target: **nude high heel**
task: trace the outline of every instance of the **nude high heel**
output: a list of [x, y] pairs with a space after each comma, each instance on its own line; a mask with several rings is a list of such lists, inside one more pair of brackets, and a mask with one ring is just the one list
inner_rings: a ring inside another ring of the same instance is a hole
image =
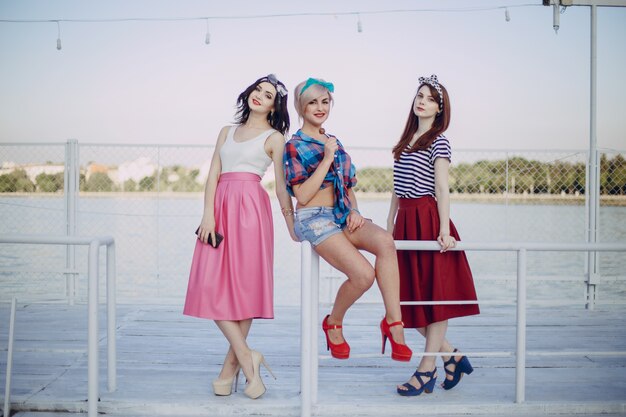
[[270, 373], [275, 380], [276, 378], [272, 371], [269, 367], [262, 354], [259, 352], [251, 350], [251, 354], [253, 367], [254, 375], [247, 385], [244, 391], [245, 395], [252, 399], [258, 398], [265, 393], [266, 389], [261, 378], [260, 371], [260, 366], [262, 363]]
[[239, 377], [240, 367], [238, 366], [233, 376], [229, 378], [219, 379], [219, 378], [212, 381], [213, 389], [215, 395], [220, 396], [226, 396], [231, 395], [232, 391], [233, 383], [233, 379], [235, 382], [235, 392], [237, 392], [237, 388], [238, 382]]

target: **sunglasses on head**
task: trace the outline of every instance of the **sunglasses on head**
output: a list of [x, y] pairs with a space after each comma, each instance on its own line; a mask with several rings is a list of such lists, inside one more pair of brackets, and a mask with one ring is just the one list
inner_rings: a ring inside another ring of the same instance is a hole
[[273, 85], [276, 89], [278, 94], [282, 97], [287, 96], [288, 92], [286, 88], [282, 82], [280, 82], [274, 74], [269, 74], [268, 76], [261, 78], [260, 82], [266, 81]]

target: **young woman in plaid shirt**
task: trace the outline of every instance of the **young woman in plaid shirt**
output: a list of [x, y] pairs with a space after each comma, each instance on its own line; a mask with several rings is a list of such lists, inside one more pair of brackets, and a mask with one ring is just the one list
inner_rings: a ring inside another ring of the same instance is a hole
[[[352, 188], [356, 185], [356, 171], [349, 156], [338, 139], [326, 133], [322, 126], [329, 116], [334, 88], [332, 84], [318, 79], [310, 78], [296, 87], [294, 97], [295, 107], [304, 124], [286, 144], [284, 160], [287, 189], [297, 200], [294, 230], [298, 239], [310, 241], [318, 254], [334, 267], [345, 274], [348, 279], [340, 286], [331, 313], [324, 318], [322, 326], [331, 355], [338, 359], [348, 359], [351, 350], [342, 333], [342, 323], [348, 308], [366, 292], [376, 279], [382, 295], [386, 313], [380, 324], [382, 339], [382, 349], [384, 354], [386, 339], [390, 338], [393, 360], [409, 361], [412, 353], [404, 341], [404, 332], [399, 301], [399, 274], [395, 247], [392, 235], [380, 227], [365, 219], [358, 210], [357, 201]], [[364, 250], [376, 255], [375, 267], [358, 251]]]

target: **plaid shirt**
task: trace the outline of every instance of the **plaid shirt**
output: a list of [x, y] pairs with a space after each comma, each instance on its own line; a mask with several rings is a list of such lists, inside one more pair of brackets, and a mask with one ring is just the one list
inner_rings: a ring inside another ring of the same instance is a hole
[[[293, 186], [305, 182], [315, 171], [324, 157], [324, 144], [298, 130], [286, 144], [284, 152], [284, 170], [286, 179], [287, 189], [290, 195], [294, 197]], [[334, 190], [335, 200], [333, 211], [338, 224], [344, 224], [351, 209], [348, 190], [357, 184], [356, 170], [342, 144], [337, 140], [339, 147], [335, 154], [334, 162], [325, 177], [320, 189], [332, 186]]]

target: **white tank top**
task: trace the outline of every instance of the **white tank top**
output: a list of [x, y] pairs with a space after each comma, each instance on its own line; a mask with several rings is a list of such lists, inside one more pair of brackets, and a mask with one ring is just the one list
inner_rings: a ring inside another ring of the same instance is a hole
[[227, 134], [227, 137], [220, 150], [220, 156], [222, 169], [221, 173], [232, 172], [247, 172], [256, 174], [262, 177], [272, 161], [264, 149], [265, 141], [272, 133], [277, 132], [272, 128], [251, 139], [241, 142], [234, 141], [234, 133], [237, 126], [231, 126]]

